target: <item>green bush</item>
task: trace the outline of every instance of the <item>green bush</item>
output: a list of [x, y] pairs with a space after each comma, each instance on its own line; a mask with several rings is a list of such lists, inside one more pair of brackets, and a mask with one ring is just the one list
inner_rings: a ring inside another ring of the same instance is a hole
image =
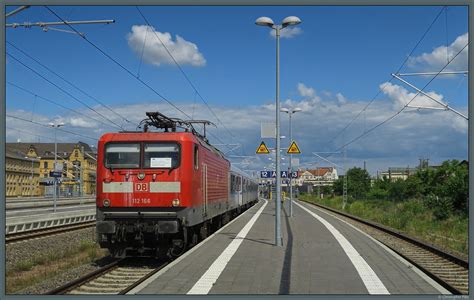
[[31, 270], [34, 264], [32, 263], [34, 262], [27, 260], [29, 261], [24, 261], [20, 262], [17, 264], [15, 269], [19, 270], [20, 271], [27, 271]]
[[369, 199], [376, 200], [384, 200], [388, 198], [388, 191], [377, 187], [373, 187], [367, 194], [367, 198]]
[[425, 198], [424, 202], [426, 206], [427, 207], [431, 209], [436, 220], [444, 220], [448, 218], [452, 213], [453, 209], [453, 204], [451, 200], [447, 197], [441, 197], [431, 194]]

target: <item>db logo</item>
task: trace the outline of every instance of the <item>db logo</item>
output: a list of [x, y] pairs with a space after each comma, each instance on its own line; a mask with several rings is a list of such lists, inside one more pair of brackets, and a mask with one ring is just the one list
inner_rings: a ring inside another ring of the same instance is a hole
[[134, 186], [134, 191], [137, 192], [147, 192], [149, 191], [149, 187], [148, 183], [135, 183]]

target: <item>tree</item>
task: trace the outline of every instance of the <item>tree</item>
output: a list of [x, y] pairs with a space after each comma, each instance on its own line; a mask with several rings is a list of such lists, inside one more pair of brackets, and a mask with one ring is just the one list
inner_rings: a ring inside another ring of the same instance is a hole
[[401, 179], [397, 179], [396, 181], [392, 182], [391, 183], [389, 187], [388, 193], [389, 197], [391, 200], [400, 201], [405, 199], [406, 193], [406, 184], [405, 180]]
[[367, 193], [370, 189], [370, 181], [371, 181], [369, 173], [365, 170], [360, 168], [355, 167], [348, 170], [347, 173], [348, 178], [347, 181], [348, 195], [355, 199], [361, 199], [365, 197]]

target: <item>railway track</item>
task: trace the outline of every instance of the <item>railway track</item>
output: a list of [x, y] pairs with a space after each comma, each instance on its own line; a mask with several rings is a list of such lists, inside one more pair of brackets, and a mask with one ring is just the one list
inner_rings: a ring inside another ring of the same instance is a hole
[[468, 261], [452, 253], [447, 252], [427, 243], [405, 235], [392, 229], [351, 215], [326, 206], [306, 201], [302, 201], [314, 206], [329, 211], [365, 232], [374, 238], [381, 242], [394, 251], [428, 275], [448, 290], [454, 294], [463, 295], [467, 295], [469, 291], [468, 281], [469, 267]]
[[69, 294], [73, 295], [108, 294], [123, 295], [151, 276], [167, 265], [169, 261], [164, 261], [158, 262], [154, 259], [124, 258], [113, 262], [97, 270], [64, 285], [48, 292], [47, 295]]
[[50, 228], [18, 233], [14, 233], [6, 235], [5, 240], [5, 244], [10, 244], [22, 241], [35, 239], [47, 237], [67, 232], [88, 228], [94, 227], [96, 222], [91, 220], [90, 222], [86, 222], [82, 223]]

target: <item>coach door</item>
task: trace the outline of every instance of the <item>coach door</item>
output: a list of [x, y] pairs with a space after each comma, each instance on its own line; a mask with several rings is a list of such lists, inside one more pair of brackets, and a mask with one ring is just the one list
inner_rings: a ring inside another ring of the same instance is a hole
[[202, 194], [203, 202], [203, 215], [207, 215], [208, 199], [208, 183], [207, 164], [203, 164], [202, 167], [202, 190], [203, 196]]
[[238, 188], [237, 190], [238, 200], [239, 206], [242, 206], [243, 200], [243, 178], [241, 176], [237, 176], [237, 184]]

